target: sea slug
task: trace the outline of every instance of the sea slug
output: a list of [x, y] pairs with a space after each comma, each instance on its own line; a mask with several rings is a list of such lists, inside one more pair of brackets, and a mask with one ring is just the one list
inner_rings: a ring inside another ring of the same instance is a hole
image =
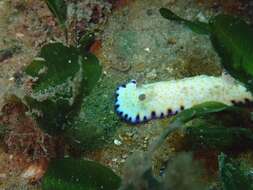
[[169, 115], [173, 115], [185, 109], [191, 108], [193, 106], [208, 101], [216, 101], [221, 102], [227, 105], [232, 105], [238, 103], [245, 103], [253, 100], [252, 94], [240, 83], [236, 81], [230, 81], [223, 77], [218, 77], [203, 75], [196, 76], [177, 80], [165, 81], [142, 85], [143, 86], [138, 86], [135, 80], [132, 81], [124, 85], [118, 86], [116, 93], [115, 109], [118, 115], [127, 122], [135, 124], [157, 118], [162, 118]]

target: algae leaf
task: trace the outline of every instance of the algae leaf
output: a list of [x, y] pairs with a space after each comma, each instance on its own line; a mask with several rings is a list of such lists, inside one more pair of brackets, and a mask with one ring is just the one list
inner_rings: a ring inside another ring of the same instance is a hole
[[7, 131], [8, 131], [6, 126], [1, 124], [0, 125], [0, 140], [4, 140], [3, 139], [7, 133]]
[[56, 19], [57, 19], [60, 26], [64, 32], [65, 36], [66, 43], [68, 43], [68, 35], [67, 22], [66, 24], [67, 18], [67, 6], [65, 2], [65, 0], [45, 0], [45, 3], [46, 1], [48, 7]]
[[218, 158], [219, 164], [219, 172], [221, 183], [222, 181], [223, 190], [236, 190], [240, 189], [247, 190], [252, 190], [253, 188], [253, 182], [249, 175], [247, 175], [247, 171], [246, 171], [241, 167], [241, 163], [239, 161], [233, 160], [226, 156], [225, 154], [221, 153]]
[[184, 127], [184, 124], [189, 121], [195, 118], [213, 113], [221, 112], [230, 109], [236, 109], [235, 107], [231, 107], [219, 102], [215, 102], [209, 101], [211, 102], [205, 102], [201, 104], [196, 105], [191, 108], [185, 110], [173, 117], [168, 128], [166, 128], [157, 141], [151, 146], [150, 151], [151, 152], [155, 151], [164, 141], [168, 136], [176, 130], [185, 128]]
[[246, 85], [249, 90], [253, 91], [253, 29], [244, 21], [238, 17], [221, 14], [217, 15], [210, 19], [209, 24], [193, 21], [189, 21], [181, 18], [168, 9], [162, 8], [160, 10], [161, 15], [167, 19], [174, 20], [178, 22], [183, 23], [195, 32], [201, 34], [210, 34], [210, 36], [212, 43], [222, 60], [222, 64], [229, 73], [238, 80]]
[[80, 101], [84, 93], [84, 88], [88, 93], [99, 79], [101, 72], [101, 67], [96, 57], [90, 54], [84, 56], [80, 54], [79, 50], [73, 47], [67, 47], [60, 43], [52, 43], [44, 46], [39, 54], [39, 59], [35, 59], [25, 70], [25, 73], [33, 78], [36, 81], [32, 87], [32, 92], [30, 96], [26, 96], [25, 99], [31, 109], [40, 113], [35, 115], [41, 127], [50, 133], [54, 133], [63, 129], [65, 122], [73, 116], [73, 112], [78, 109]]
[[[194, 150], [198, 150], [202, 149], [207, 150], [217, 150], [221, 151], [238, 150], [252, 149], [253, 147], [253, 133], [251, 129], [245, 128], [236, 127], [220, 126], [208, 126], [208, 125], [207, 121], [204, 125], [200, 126], [192, 126], [186, 127], [184, 131], [184, 135], [186, 140], [187, 147]], [[244, 142], [242, 143], [237, 143], [239, 142]], [[218, 120], [217, 123], [219, 122]]]
[[[245, 128], [251, 121], [250, 117], [250, 113], [240, 107], [230, 106], [217, 102], [206, 102], [183, 111], [173, 118], [171, 125], [176, 125], [180, 126], [183, 130], [184, 135], [187, 146], [187, 148], [195, 149], [229, 150], [234, 149], [243, 150], [252, 148], [253, 138], [253, 131], [249, 128]], [[243, 141], [243, 144], [237, 143]], [[190, 121], [190, 123], [186, 123]]]
[[[26, 68], [25, 73], [33, 77], [37, 76], [39, 78], [33, 86], [33, 93], [46, 95], [48, 94], [60, 85], [69, 81], [73, 80], [75, 76], [80, 70], [80, 56], [77, 50], [73, 47], [67, 47], [60, 43], [53, 43], [43, 46], [38, 56], [39, 58], [36, 59]], [[65, 88], [61, 90], [66, 90]]]
[[[168, 128], [166, 128], [157, 141], [151, 146], [150, 151], [151, 152], [155, 151], [164, 141], [168, 136], [176, 130], [180, 129], [184, 137], [183, 142], [186, 146], [185, 147], [186, 150], [192, 149], [223, 150], [229, 150], [234, 149], [243, 150], [252, 148], [253, 138], [253, 133], [249, 126], [251, 122], [251, 117], [249, 112], [239, 107], [225, 105], [225, 104], [217, 102], [206, 102], [183, 111], [177, 115], [172, 119]], [[237, 143], [243, 141], [243, 144]]]
[[45, 0], [47, 4], [48, 7], [52, 13], [57, 19], [61, 26], [61, 27], [66, 28], [66, 27], [65, 23], [66, 25], [67, 13], [67, 8], [66, 4], [64, 0]]
[[195, 117], [199, 117], [200, 116], [217, 112], [220, 112], [229, 109], [233, 109], [233, 107], [225, 105], [225, 104], [218, 102], [205, 102], [201, 104], [199, 104], [189, 109], [187, 109], [183, 111], [177, 115], [172, 119], [171, 123], [175, 123], [177, 122], [181, 123], [185, 123], [190, 120], [191, 120]]
[[25, 70], [25, 73], [32, 77], [37, 77], [43, 69], [45, 64], [46, 64], [46, 60], [42, 58], [37, 58], [33, 60]]
[[214, 46], [217, 51], [222, 59], [222, 63], [227, 71], [234, 77], [247, 85], [249, 89], [253, 90], [253, 33], [253, 29], [244, 21], [237, 17], [225, 15], [219, 15], [210, 20], [211, 34], [211, 39]]
[[84, 49], [88, 51], [89, 46], [95, 41], [95, 34], [91, 32], [88, 32], [82, 36], [79, 41], [78, 44], [79, 45], [81, 50]]
[[84, 89], [86, 94], [89, 94], [93, 88], [94, 86], [98, 81], [99, 80], [102, 73], [102, 69], [101, 65], [100, 65], [98, 60], [95, 55], [94, 55], [90, 53], [84, 55], [84, 62], [83, 66], [84, 84]]
[[[204, 149], [225, 150], [229, 150], [234, 149], [243, 150], [248, 149], [253, 147], [253, 132], [250, 128], [251, 118], [250, 112], [242, 108], [233, 106], [228, 106], [218, 102], [205, 102], [207, 103], [200, 104], [184, 111], [178, 114], [172, 121], [172, 126], [174, 122], [178, 123], [184, 127], [182, 127], [187, 147], [191, 149]], [[242, 141], [245, 143], [237, 143]], [[191, 121], [190, 124], [186, 122]]]
[[42, 180], [42, 184], [43, 190], [100, 190], [98, 189], [105, 190], [115, 190], [119, 188], [121, 181], [119, 177], [110, 169], [96, 162], [92, 161], [78, 159], [68, 158], [60, 159], [53, 160], [50, 164], [48, 169]]
[[25, 98], [29, 106], [37, 111], [41, 112], [37, 117], [38, 120], [41, 127], [46, 129], [48, 133], [57, 131], [63, 127], [62, 126], [66, 119], [65, 116], [70, 112], [75, 101], [79, 94], [82, 80], [81, 57], [78, 53], [76, 49], [72, 47], [67, 47], [59, 43], [53, 43], [44, 46], [38, 56], [41, 58], [35, 60], [25, 69], [25, 73], [33, 77], [36, 81], [32, 88], [32, 95]]
[[181, 23], [185, 24], [187, 26], [193, 31], [200, 34], [209, 34], [210, 32], [209, 24], [198, 21], [189, 21], [180, 17], [175, 14], [170, 10], [165, 8], [161, 8], [159, 11], [161, 15], [165, 18], [170, 20], [174, 20]]

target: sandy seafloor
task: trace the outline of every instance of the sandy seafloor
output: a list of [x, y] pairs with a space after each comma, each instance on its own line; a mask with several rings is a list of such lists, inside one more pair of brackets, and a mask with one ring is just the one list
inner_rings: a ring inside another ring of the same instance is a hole
[[[217, 75], [221, 74], [220, 60], [211, 44], [208, 36], [196, 34], [186, 27], [177, 23], [169, 21], [161, 17], [158, 11], [161, 7], [169, 8], [182, 17], [189, 19], [199, 19], [206, 22], [215, 13], [201, 6], [194, 1], [186, 0], [140, 0], [132, 2], [127, 6], [113, 12], [109, 17], [101, 32], [102, 48], [96, 53], [103, 66], [103, 76], [93, 91], [84, 101], [82, 109], [84, 125], [88, 127], [102, 128], [112, 132], [105, 141], [104, 146], [97, 149], [85, 152], [84, 157], [98, 161], [110, 167], [118, 174], [122, 174], [122, 167], [129, 155], [138, 150], [147, 150], [149, 145], [161, 132], [168, 124], [169, 119], [155, 120], [141, 125], [131, 126], [119, 120], [114, 111], [114, 93], [117, 86], [127, 82], [132, 79], [136, 79], [141, 84], [157, 81], [177, 79], [200, 74]], [[50, 13], [42, 2], [36, 0], [29, 4], [30, 11], [13, 7], [15, 3], [8, 3], [8, 1], [0, 1], [0, 49], [19, 47], [12, 57], [0, 63], [0, 105], [3, 106], [3, 98], [6, 93], [19, 93], [20, 89], [15, 89], [13, 75], [21, 70], [25, 65], [29, 64], [41, 45], [48, 41], [53, 36], [58, 40], [64, 40], [63, 36], [52, 23], [52, 31], [44, 31], [45, 22], [50, 22]], [[18, 168], [6, 169], [6, 164], [11, 163], [12, 156], [0, 149], [0, 189], [6, 190], [35, 189], [40, 189], [39, 186], [28, 186], [19, 175], [23, 173]], [[165, 145], [158, 151], [154, 158], [154, 171], [157, 173], [162, 163], [174, 154], [174, 150]]]

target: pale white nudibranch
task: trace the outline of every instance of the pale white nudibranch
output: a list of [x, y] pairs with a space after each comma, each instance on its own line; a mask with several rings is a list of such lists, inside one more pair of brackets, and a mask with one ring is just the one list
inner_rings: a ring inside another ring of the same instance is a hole
[[209, 101], [215, 101], [223, 103], [227, 105], [232, 105], [236, 103], [245, 103], [253, 100], [252, 94], [239, 82], [235, 80], [234, 81], [228, 80], [224, 77], [219, 77], [203, 75], [196, 76], [177, 80], [165, 81], [142, 85], [143, 86], [137, 86], [134, 80], [124, 85], [118, 86], [116, 93], [115, 109], [119, 116], [129, 123], [138, 123], [155, 118], [162, 118], [166, 116], [175, 114], [181, 111], [192, 107], [198, 104]]

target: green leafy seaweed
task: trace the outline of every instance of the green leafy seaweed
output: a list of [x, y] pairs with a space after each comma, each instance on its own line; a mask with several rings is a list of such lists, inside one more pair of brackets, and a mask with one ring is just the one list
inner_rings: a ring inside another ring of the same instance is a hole
[[[25, 70], [26, 73], [34, 77], [36, 76], [39, 78], [33, 86], [33, 93], [45, 95], [53, 91], [58, 87], [68, 82], [68, 81], [72, 81], [79, 71], [80, 73], [80, 66], [82, 61], [80, 56], [78, 52], [75, 48], [71, 47], [67, 47], [60, 43], [51, 43], [43, 47], [38, 55], [39, 59], [35, 59]], [[64, 91], [66, 90], [69, 91], [69, 89], [60, 89]]]
[[105, 143], [104, 135], [105, 135], [104, 129], [102, 127], [90, 126], [86, 126], [84, 121], [82, 120], [77, 120], [81, 118], [78, 115], [77, 117], [73, 119], [70, 125], [64, 134], [65, 141], [74, 149], [76, 149], [80, 151], [91, 150], [98, 147], [102, 144]]
[[209, 24], [198, 21], [189, 21], [178, 16], [168, 9], [164, 8], [161, 8], [159, 11], [162, 16], [167, 19], [176, 21], [184, 24], [190, 28], [193, 31], [200, 34], [208, 34], [210, 33], [210, 29]]
[[252, 91], [253, 91], [253, 41], [253, 30], [251, 26], [244, 21], [238, 17], [228, 15], [220, 14], [210, 19], [209, 24], [193, 21], [189, 21], [181, 18], [168, 9], [164, 8], [160, 8], [160, 13], [164, 18], [176, 21], [184, 24], [189, 27], [193, 31], [200, 34], [209, 34], [213, 45], [216, 50], [222, 59], [222, 63], [226, 70], [234, 77], [238, 80], [242, 82]]
[[230, 159], [228, 156], [222, 153], [219, 157], [218, 159], [219, 161], [219, 169], [220, 179], [222, 183], [223, 189], [224, 190], [237, 190], [241, 189], [246, 190], [252, 190], [253, 188], [253, 182], [249, 175], [248, 176], [248, 172], [244, 170], [241, 166], [241, 163], [238, 161]]
[[6, 126], [1, 124], [0, 125], [0, 140], [4, 140], [3, 139], [7, 133], [8, 130]]
[[164, 131], [158, 140], [154, 143], [150, 149], [150, 152], [152, 152], [156, 150], [164, 141], [168, 136], [176, 130], [185, 128], [184, 127], [184, 124], [189, 121], [197, 117], [198, 117], [211, 114], [220, 112], [231, 109], [236, 109], [236, 108], [228, 106], [222, 103], [218, 102], [204, 102], [204, 103], [197, 105], [189, 109], [187, 109], [178, 114], [171, 120], [170, 125], [167, 129], [164, 130]]
[[187, 109], [182, 112], [178, 114], [172, 119], [171, 123], [177, 123], [175, 122], [181, 123], [185, 123], [190, 120], [194, 118], [194, 117], [198, 117], [204, 115], [213, 113], [218, 112], [220, 112], [229, 109], [233, 109], [233, 108], [222, 103], [218, 102], [204, 102], [204, 103], [197, 105], [189, 109]]
[[36, 59], [25, 69], [25, 73], [33, 78], [35, 82], [32, 88], [32, 93], [30, 96], [26, 96], [26, 101], [34, 112], [38, 120], [41, 127], [47, 130], [47, 132], [52, 133], [63, 129], [66, 121], [71, 119], [71, 118], [78, 109], [80, 105], [80, 102], [84, 94], [84, 92], [89, 93], [100, 77], [102, 69], [96, 57], [91, 54], [81, 54], [77, 48], [64, 46], [62, 43], [52, 43], [44, 46]]
[[37, 77], [40, 73], [40, 71], [42, 71], [46, 63], [46, 60], [41, 58], [37, 58], [33, 60], [25, 70], [25, 73], [31, 76], [32, 77]]
[[67, 6], [65, 2], [65, 0], [45, 0], [45, 3], [46, 1], [48, 7], [52, 13], [56, 18], [57, 19], [60, 26], [64, 32], [65, 33], [65, 37], [67, 44], [68, 42], [68, 36], [67, 19]]
[[62, 26], [60, 27], [66, 28], [66, 27], [65, 23], [66, 25], [67, 13], [67, 8], [66, 4], [64, 0], [45, 0], [48, 6], [48, 7], [52, 13], [57, 19], [59, 23]]
[[88, 94], [90, 93], [94, 86], [98, 81], [99, 80], [102, 73], [102, 69], [101, 65], [100, 65], [98, 60], [95, 55], [89, 53], [84, 55], [84, 63], [86, 64], [83, 64], [84, 79], [84, 83], [85, 93]]
[[94, 42], [95, 38], [95, 37], [94, 33], [90, 32], [87, 32], [87, 33], [83, 35], [80, 39], [78, 45], [79, 43], [80, 49], [86, 49], [86, 51], [93, 42]]
[[[185, 138], [186, 149], [197, 150], [197, 149], [218, 150], [240, 150], [240, 151], [253, 148], [253, 132], [250, 128], [246, 128], [251, 124], [250, 113], [242, 108], [238, 107], [224, 105], [224, 104], [216, 102], [206, 102], [184, 111], [180, 113], [173, 119], [171, 124], [172, 126], [176, 124], [181, 126]], [[242, 141], [245, 143], [237, 143]]]
[[82, 69], [81, 64], [83, 64], [82, 58], [78, 53], [75, 48], [65, 46], [60, 43], [53, 43], [44, 46], [38, 56], [40, 57], [39, 62], [38, 59], [34, 61], [25, 69], [25, 73], [33, 77], [36, 81], [32, 88], [32, 92], [31, 96], [26, 96], [26, 101], [32, 109], [35, 109], [41, 112], [37, 117], [40, 124], [45, 129], [49, 132], [57, 131], [62, 128], [64, 123], [66, 119], [66, 115], [70, 112], [79, 94], [82, 80]]
[[211, 34], [211, 39], [214, 46], [217, 51], [222, 59], [222, 63], [228, 72], [234, 77], [240, 81], [244, 83], [252, 90], [253, 86], [253, 42], [253, 29], [244, 21], [237, 17], [225, 15], [219, 15], [210, 20]]
[[[176, 130], [180, 129], [184, 137], [181, 143], [185, 144], [184, 149], [187, 150], [197, 150], [201, 149], [212, 150], [217, 150], [221, 151], [226, 150], [237, 150], [241, 151], [246, 150], [253, 148], [253, 135], [250, 112], [242, 108], [233, 106], [228, 106], [222, 103], [216, 102], [206, 102], [183, 111], [177, 115], [172, 118], [170, 125], [162, 134], [158, 140], [151, 148], [151, 152], [155, 151], [156, 148], [162, 144], [167, 137]], [[237, 143], [242, 141], [245, 143]]]
[[68, 158], [62, 159], [56, 159], [51, 162], [47, 171], [43, 178], [42, 183], [43, 190], [101, 190], [115, 190], [119, 187], [121, 180], [113, 171], [106, 167], [96, 162], [92, 161], [78, 159]]
[[[236, 127], [211, 126], [210, 125], [209, 127], [207, 123], [203, 126], [194, 126], [186, 127], [184, 131], [187, 147], [192, 150], [200, 150], [198, 149], [213, 150], [225, 151], [234, 150], [242, 150], [249, 149], [253, 148], [253, 133], [251, 129]], [[239, 142], [244, 142], [242, 143], [237, 143]]]

